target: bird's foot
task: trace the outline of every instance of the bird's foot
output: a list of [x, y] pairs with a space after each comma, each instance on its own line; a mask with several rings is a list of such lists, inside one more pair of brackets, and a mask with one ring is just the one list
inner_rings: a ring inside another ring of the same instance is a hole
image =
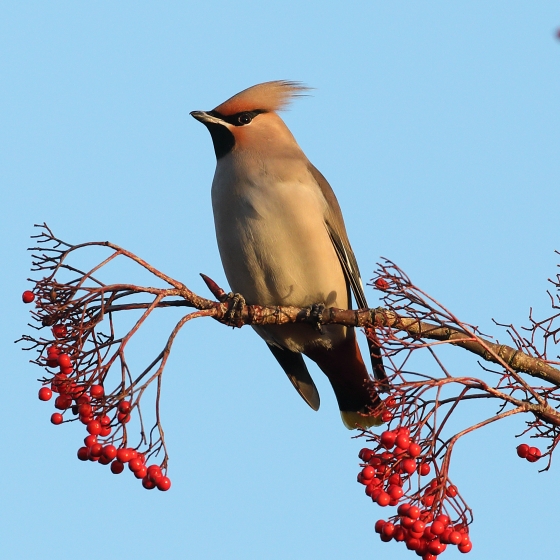
[[224, 316], [224, 322], [229, 325], [235, 327], [240, 327], [244, 324], [242, 316], [243, 309], [246, 304], [245, 298], [241, 294], [230, 292], [222, 301], [228, 304], [228, 309]]
[[322, 333], [322, 324], [321, 326], [322, 318], [322, 314], [326, 307], [323, 303], [316, 303], [308, 307], [308, 316], [311, 323], [316, 330], [320, 333]]

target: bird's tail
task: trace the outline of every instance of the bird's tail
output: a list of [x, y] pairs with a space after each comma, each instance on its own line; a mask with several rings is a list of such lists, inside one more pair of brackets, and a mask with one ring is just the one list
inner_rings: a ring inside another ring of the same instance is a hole
[[327, 352], [323, 348], [319, 351], [307, 350], [306, 355], [316, 362], [319, 367], [327, 376], [332, 386], [336, 396], [343, 422], [348, 429], [354, 429], [358, 427], [368, 428], [382, 424], [379, 411], [380, 400], [363, 360], [356, 339], [354, 329], [349, 328], [345, 340]]

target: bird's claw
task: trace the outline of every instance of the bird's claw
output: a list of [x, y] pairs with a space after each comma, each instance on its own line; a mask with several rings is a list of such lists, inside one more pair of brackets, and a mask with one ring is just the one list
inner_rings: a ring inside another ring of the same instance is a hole
[[308, 316], [310, 321], [313, 326], [318, 332], [322, 334], [322, 314], [326, 307], [323, 303], [317, 303], [312, 305], [307, 309], [309, 309]]
[[244, 324], [243, 322], [242, 315], [243, 309], [246, 304], [245, 298], [240, 293], [229, 292], [224, 300], [228, 305], [228, 309], [224, 316], [224, 322], [229, 325], [235, 327], [240, 327]]

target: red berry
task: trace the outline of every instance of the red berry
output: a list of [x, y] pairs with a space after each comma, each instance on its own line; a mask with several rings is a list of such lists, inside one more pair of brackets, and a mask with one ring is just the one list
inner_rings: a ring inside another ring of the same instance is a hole
[[411, 442], [409, 436], [403, 433], [400, 433], [397, 437], [395, 442], [397, 446], [398, 447], [403, 450], [405, 450], [409, 448]]
[[111, 424], [111, 419], [106, 415], [101, 415], [96, 418], [101, 424], [104, 428], [105, 427]]
[[38, 396], [41, 401], [47, 401], [51, 399], [52, 397], [52, 390], [47, 387], [42, 387], [39, 391]]
[[400, 505], [399, 506], [397, 510], [398, 515], [402, 516], [406, 516], [407, 513], [411, 506], [411, 504], [409, 503], [404, 503]]
[[431, 526], [430, 528], [431, 532], [435, 535], [440, 535], [445, 531], [445, 527], [443, 523], [439, 521], [434, 521]]
[[100, 443], [94, 443], [89, 449], [89, 453], [90, 457], [98, 458], [102, 455], [103, 447]]
[[529, 450], [530, 448], [528, 444], [523, 443], [518, 446], [517, 447], [517, 455], [521, 458], [526, 458]]
[[63, 422], [63, 418], [62, 414], [58, 413], [53, 413], [51, 416], [51, 423], [55, 425], [58, 425], [62, 423]]
[[381, 435], [380, 440], [381, 444], [388, 449], [390, 449], [395, 445], [395, 441], [397, 437], [396, 433], [392, 431], [384, 431]]
[[106, 465], [110, 464], [112, 460], [106, 457], [102, 454], [99, 458], [99, 464]]
[[129, 461], [129, 468], [132, 472], [136, 472], [144, 466], [143, 462], [139, 459], [138, 458], [134, 458]]
[[110, 435], [112, 430], [110, 426], [102, 426], [102, 429], [99, 435], [103, 437], [106, 437]]
[[397, 542], [401, 542], [405, 540], [406, 536], [406, 532], [403, 528], [402, 526], [398, 525], [395, 527], [395, 531], [393, 537]]
[[384, 423], [387, 423], [391, 421], [393, 417], [393, 415], [390, 411], [386, 410], [382, 412], [381, 418]]
[[392, 538], [395, 531], [395, 526], [392, 522], [388, 522], [383, 525], [382, 531], [381, 529], [381, 534]]
[[376, 501], [381, 507], [385, 507], [388, 506], [391, 501], [391, 497], [390, 496], [387, 492], [383, 491], [381, 491], [378, 496], [376, 500]]
[[59, 355], [58, 356], [58, 365], [63, 368], [68, 368], [72, 366], [72, 363], [69, 355], [67, 354], [61, 354]]
[[69, 408], [72, 404], [72, 398], [68, 395], [59, 395], [55, 400], [55, 408], [56, 408], [60, 410], [65, 410]]
[[395, 473], [390, 476], [389, 477], [387, 481], [389, 485], [395, 485], [402, 486], [403, 482], [400, 475], [396, 473]]
[[412, 525], [411, 529], [416, 533], [423, 533], [425, 529], [426, 526], [424, 522], [420, 520], [416, 520], [414, 524]]
[[87, 461], [89, 458], [89, 451], [87, 447], [82, 447], [78, 449], [77, 456], [79, 460], [83, 461]]
[[381, 534], [381, 532], [384, 526], [387, 522], [385, 520], [381, 519], [379, 519], [375, 524], [374, 529], [376, 533]]
[[425, 463], [421, 463], [418, 467], [418, 472], [421, 476], [425, 476], [429, 474], [430, 470], [430, 468], [429, 464]]
[[104, 396], [104, 387], [101, 385], [93, 385], [90, 389], [90, 394], [92, 398], [96, 398], [96, 399], [100, 398]]
[[32, 302], [35, 298], [35, 296], [32, 291], [27, 290], [23, 292], [22, 297], [22, 301], [27, 304]]
[[118, 411], [124, 414], [125, 414], [129, 413], [132, 408], [131, 402], [129, 401], [121, 401], [118, 406]]
[[439, 539], [436, 539], [431, 541], [428, 545], [428, 550], [431, 554], [436, 555], [438, 555], [444, 552], [447, 548], [445, 544], [440, 542]]
[[406, 543], [407, 549], [415, 551], [419, 549], [420, 547], [420, 540], [416, 538], [411, 537], [406, 540]]
[[412, 506], [408, 509], [407, 513], [407, 517], [411, 518], [412, 519], [418, 519], [420, 516], [420, 510], [418, 506]]
[[125, 463], [131, 460], [132, 458], [132, 454], [130, 449], [128, 448], [121, 448], [117, 450], [117, 458], [120, 462]]
[[88, 447], [90, 447], [96, 443], [97, 443], [97, 439], [96, 435], [89, 435], [84, 438], [84, 444]]
[[460, 543], [462, 544], [458, 545], [458, 550], [462, 553], [467, 553], [471, 551], [472, 549], [472, 543], [470, 540], [465, 543]]
[[67, 330], [66, 326], [62, 325], [56, 325], [52, 328], [52, 332], [54, 336], [54, 337], [59, 339], [64, 338], [67, 336]]
[[404, 494], [404, 492], [401, 486], [395, 485], [390, 485], [387, 490], [387, 492], [392, 499], [395, 500], [399, 500]]
[[95, 420], [91, 420], [86, 426], [87, 431], [92, 435], [99, 435], [102, 429], [102, 427], [99, 421]]
[[413, 459], [404, 459], [401, 463], [401, 467], [404, 473], [411, 474], [417, 469], [416, 461]]
[[158, 490], [163, 491], [167, 491], [171, 487], [171, 483], [170, 479], [166, 476], [163, 476], [158, 479], [156, 483]]
[[448, 538], [450, 544], [457, 545], [458, 545], [462, 542], [462, 538], [463, 536], [460, 532], [453, 530], [450, 534]]
[[110, 468], [112, 473], [115, 474], [119, 474], [123, 472], [124, 468], [124, 464], [117, 460], [114, 460], [111, 464]]
[[418, 443], [411, 442], [407, 450], [409, 455], [414, 458], [418, 457], [421, 453], [421, 447]]
[[456, 486], [454, 485], [450, 485], [450, 486], [446, 488], [446, 495], [449, 497], [453, 498], [458, 495], [458, 490]]
[[80, 416], [87, 416], [91, 415], [93, 410], [92, 406], [88, 403], [82, 403], [84, 404], [80, 404], [78, 408], [78, 412]]
[[131, 418], [130, 414], [119, 412], [117, 416], [118, 422], [123, 423], [127, 423], [129, 422]]
[[148, 472], [146, 467], [143, 464], [142, 467], [137, 470], [134, 472], [134, 476], [138, 479], [142, 479], [146, 477]]
[[365, 462], [368, 462], [374, 454], [372, 450], [367, 448], [362, 448], [364, 449], [361, 449], [358, 455], [361, 460]]
[[363, 481], [364, 480], [369, 480], [373, 479], [375, 474], [375, 470], [374, 468], [370, 466], [365, 466], [361, 472]]
[[150, 490], [155, 488], [156, 487], [156, 483], [151, 479], [148, 477], [146, 477], [142, 479], [142, 486], [146, 489]]
[[161, 477], [163, 475], [160, 467], [156, 465], [149, 465], [151, 466], [147, 467], [148, 473], [148, 477], [155, 481]]
[[377, 288], [381, 290], [385, 290], [388, 289], [389, 285], [387, 281], [386, 280], [382, 278], [377, 278], [374, 283]]
[[530, 447], [527, 453], [526, 459], [530, 462], [535, 462], [539, 460], [541, 456], [541, 452], [538, 448], [534, 447]]
[[115, 446], [111, 445], [106, 445], [103, 449], [103, 453], [102, 451], [103, 456], [110, 460], [113, 460], [117, 455], [117, 450]]
[[439, 522], [443, 524], [444, 528], [448, 526], [450, 523], [450, 517], [444, 514], [439, 514], [434, 520], [434, 521]]

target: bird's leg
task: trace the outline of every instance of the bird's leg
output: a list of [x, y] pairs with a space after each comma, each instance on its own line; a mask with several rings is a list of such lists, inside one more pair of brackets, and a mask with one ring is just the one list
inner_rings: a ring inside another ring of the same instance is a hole
[[322, 324], [321, 326], [323, 310], [327, 307], [322, 303], [315, 303], [308, 307], [308, 316], [310, 321], [313, 326], [318, 332], [322, 334]]
[[222, 301], [228, 304], [228, 309], [224, 317], [226, 324], [235, 327], [239, 327], [243, 326], [242, 313], [243, 309], [246, 304], [245, 298], [239, 293], [230, 292]]

